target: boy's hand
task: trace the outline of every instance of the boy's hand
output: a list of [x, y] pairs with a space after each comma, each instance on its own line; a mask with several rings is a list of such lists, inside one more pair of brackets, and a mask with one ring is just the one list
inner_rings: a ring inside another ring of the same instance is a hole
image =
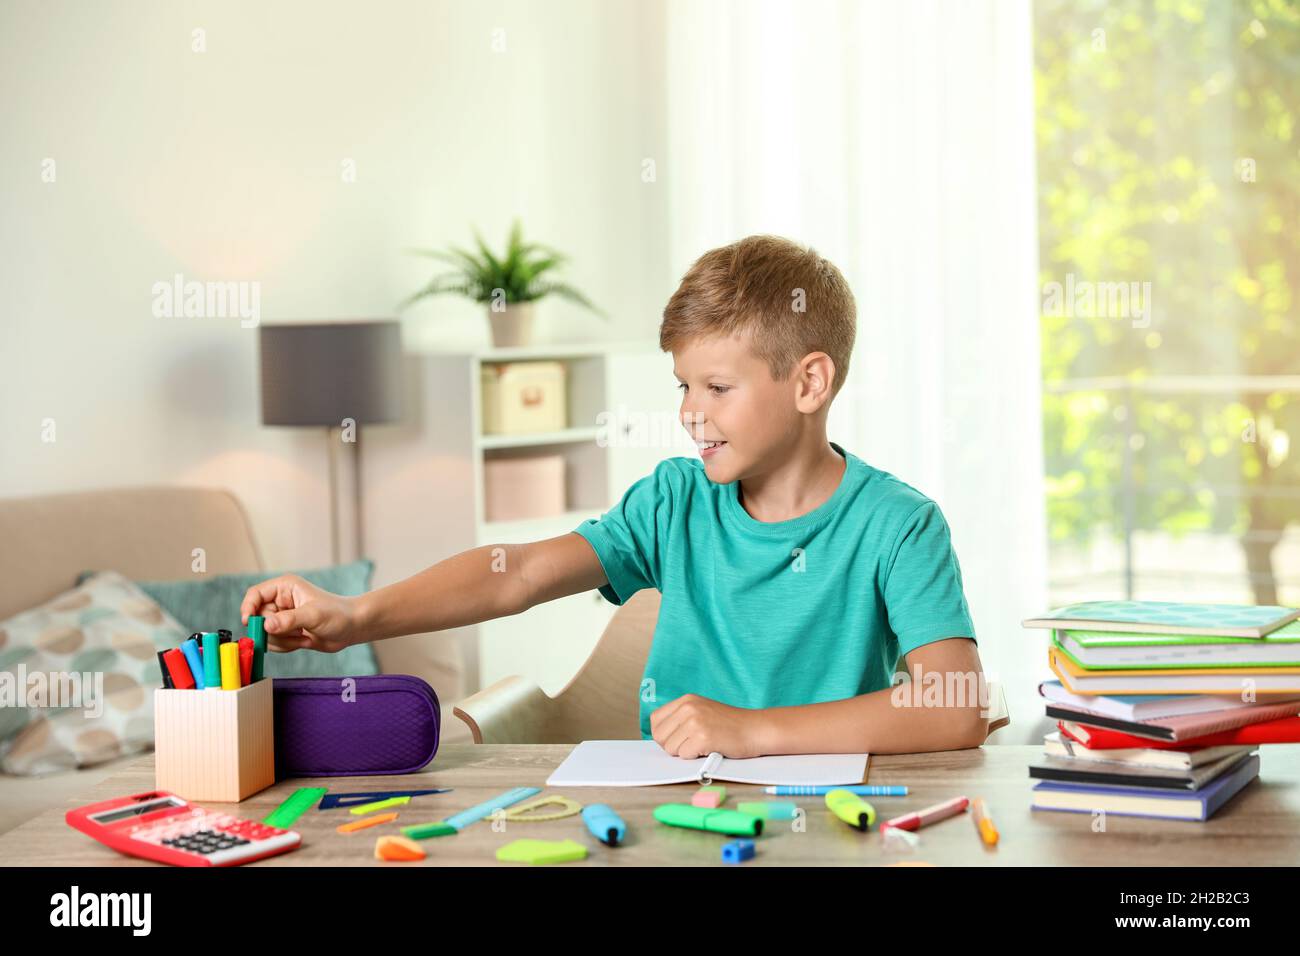
[[334, 653], [358, 641], [358, 615], [355, 599], [339, 596], [318, 588], [296, 575], [284, 575], [249, 587], [241, 605], [241, 618], [245, 625], [250, 615], [263, 615], [270, 649], [274, 651], [289, 651], [304, 648]]
[[686, 694], [656, 709], [650, 715], [652, 736], [669, 754], [685, 758], [698, 758], [716, 751], [728, 757], [739, 758], [758, 756], [763, 752], [760, 746], [762, 711], [734, 707], [693, 694]]

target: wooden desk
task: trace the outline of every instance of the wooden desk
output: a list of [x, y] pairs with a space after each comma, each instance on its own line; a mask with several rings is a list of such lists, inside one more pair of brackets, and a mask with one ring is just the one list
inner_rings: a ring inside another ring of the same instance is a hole
[[[869, 798], [883, 819], [960, 794], [985, 797], [1002, 836], [998, 847], [986, 850], [966, 815], [921, 830], [921, 845], [911, 852], [886, 851], [877, 832], [859, 834], [830, 815], [820, 798], [790, 798], [806, 810], [806, 831], [793, 833], [789, 821], [769, 821], [752, 865], [874, 865], [909, 860], [945, 865], [1131, 865], [1176, 866], [1294, 865], [1300, 862], [1300, 745], [1263, 747], [1261, 775], [1206, 824], [1110, 816], [1104, 832], [1094, 832], [1091, 815], [1030, 811], [1027, 766], [1041, 752], [1038, 746], [987, 746], [978, 749], [934, 754], [872, 757], [869, 774], [872, 784], [907, 784], [912, 792], [905, 798]], [[496, 863], [494, 850], [517, 837], [572, 838], [588, 846], [590, 855], [581, 865], [719, 865], [723, 835], [666, 827], [651, 819], [654, 805], [688, 800], [695, 786], [557, 790], [583, 803], [606, 802], [619, 811], [630, 827], [626, 844], [611, 850], [592, 839], [578, 817], [543, 823], [510, 823], [506, 832], [495, 832], [490, 821], [477, 822], [459, 835], [423, 841], [429, 857], [418, 863], [380, 863], [372, 857], [376, 837], [405, 825], [441, 819], [515, 786], [540, 786], [571, 749], [568, 745], [453, 745], [443, 747], [429, 770], [416, 775], [292, 780], [283, 782], [239, 804], [206, 804], [259, 820], [298, 786], [323, 785], [341, 792], [407, 788], [453, 787], [454, 792], [414, 798], [395, 822], [350, 835], [337, 834], [333, 827], [352, 818], [345, 810], [310, 811], [294, 826], [305, 838], [302, 848], [251, 866], [357, 866], [516, 865]], [[0, 837], [0, 864], [42, 866], [158, 866], [117, 854], [67, 826], [62, 819], [67, 808], [153, 788], [153, 757], [149, 754], [64, 806], [54, 807]], [[728, 785], [728, 802], [765, 798], [758, 787]]]

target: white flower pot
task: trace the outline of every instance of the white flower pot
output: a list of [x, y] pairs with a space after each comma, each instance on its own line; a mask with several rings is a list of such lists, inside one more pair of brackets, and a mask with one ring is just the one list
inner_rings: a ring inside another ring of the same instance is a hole
[[495, 347], [509, 347], [526, 346], [532, 344], [534, 309], [534, 302], [507, 304], [502, 311], [495, 311], [489, 305], [488, 314], [491, 328], [492, 342]]

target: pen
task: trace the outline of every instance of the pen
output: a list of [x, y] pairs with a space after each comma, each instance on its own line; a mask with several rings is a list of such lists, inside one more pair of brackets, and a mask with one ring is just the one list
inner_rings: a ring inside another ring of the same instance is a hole
[[839, 819], [860, 830], [865, 831], [875, 822], [876, 815], [873, 807], [858, 796], [845, 789], [834, 789], [824, 797], [826, 805]]
[[163, 689], [174, 689], [174, 685], [167, 667], [167, 663], [165, 657], [165, 652], [158, 650], [157, 655], [162, 676]]
[[998, 842], [999, 834], [989, 814], [984, 800], [978, 798], [971, 801], [970, 810], [975, 827], [977, 832], [985, 844], [992, 846]]
[[960, 796], [948, 801], [911, 813], [900, 816], [885, 822], [880, 826], [882, 831], [891, 828], [914, 831], [922, 827], [958, 814], [966, 810], [969, 803], [968, 797]]
[[221, 690], [240, 690], [240, 672], [238, 654], [238, 647], [234, 642], [220, 644], [221, 682]]
[[203, 661], [205, 672], [205, 684], [207, 688], [220, 689], [221, 685], [221, 673], [219, 651], [219, 635], [215, 632], [208, 632], [201, 635], [203, 654]]
[[908, 796], [908, 787], [895, 785], [860, 785], [830, 786], [792, 785], [766, 786], [765, 793], [773, 795], [804, 796], [823, 796], [833, 790], [844, 790], [859, 796]]
[[182, 652], [175, 647], [165, 652], [163, 658], [175, 689], [192, 689], [195, 685], [192, 674]]
[[253, 642], [254, 652], [251, 676], [253, 682], [260, 681], [263, 677], [264, 660], [267, 644], [263, 616], [254, 615], [249, 617], [246, 628], [248, 636]]
[[195, 688], [201, 690], [205, 688], [204, 671], [203, 663], [199, 656], [198, 642], [192, 637], [183, 642], [180, 649], [192, 674]]
[[254, 657], [254, 648], [253, 641], [249, 638], [245, 637], [239, 639], [237, 643], [241, 685], [246, 686], [252, 683], [251, 677]]
[[764, 821], [758, 817], [732, 810], [701, 808], [686, 804], [670, 804], [657, 805], [652, 814], [656, 820], [666, 825], [718, 832], [740, 836], [761, 836]]

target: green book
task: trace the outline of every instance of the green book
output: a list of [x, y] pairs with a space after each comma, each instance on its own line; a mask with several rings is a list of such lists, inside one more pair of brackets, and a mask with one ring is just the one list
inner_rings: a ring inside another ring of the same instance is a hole
[[1300, 617], [1300, 609], [1277, 606], [1238, 605], [1143, 601], [1092, 601], [1067, 606], [1042, 617], [1026, 619], [1023, 623], [1025, 627], [1151, 634], [1176, 634], [1260, 639]]
[[1294, 620], [1262, 638], [1225, 637], [1221, 635], [1153, 634], [1066, 629], [1053, 631], [1053, 640], [1063, 653], [1081, 667], [1095, 669], [1159, 669], [1233, 667], [1300, 667], [1300, 620]]

